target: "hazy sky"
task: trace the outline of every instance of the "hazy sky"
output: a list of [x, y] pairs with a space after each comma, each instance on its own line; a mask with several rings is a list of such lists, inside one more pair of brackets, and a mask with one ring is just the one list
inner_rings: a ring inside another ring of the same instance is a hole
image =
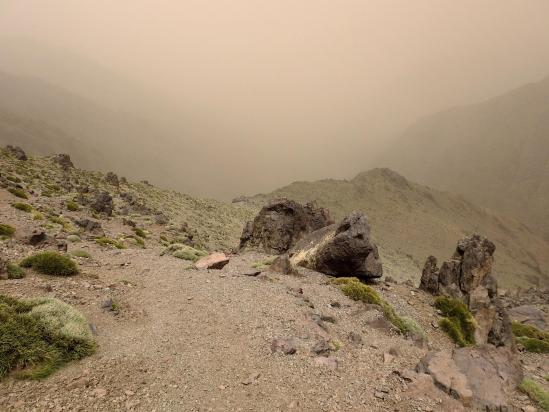
[[238, 192], [266, 191], [291, 181], [327, 177], [348, 177], [371, 166], [369, 159], [387, 140], [419, 116], [452, 106], [477, 101], [549, 75], [549, 0], [219, 0], [213, 1], [195, 0], [0, 0], [0, 36], [23, 36], [54, 47], [75, 52], [167, 98], [184, 118], [197, 116], [193, 124], [181, 129], [181, 139], [199, 142], [206, 194], [226, 196]]

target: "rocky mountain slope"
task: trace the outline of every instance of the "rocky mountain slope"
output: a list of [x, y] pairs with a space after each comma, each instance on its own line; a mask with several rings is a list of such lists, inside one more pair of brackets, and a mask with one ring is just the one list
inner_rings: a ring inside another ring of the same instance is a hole
[[409, 178], [427, 185], [456, 193], [462, 193], [475, 204], [486, 206], [517, 218], [549, 239], [549, 77], [539, 82], [529, 84], [481, 103], [448, 110], [420, 120], [406, 131], [386, 154], [380, 163], [402, 173]]
[[[243, 223], [253, 217], [253, 208], [198, 199], [153, 187], [145, 182], [133, 183], [111, 173], [88, 172], [75, 168], [67, 155], [21, 160], [22, 152], [1, 150], [0, 159], [0, 260], [15, 263], [42, 251], [56, 251], [78, 268], [67, 277], [54, 270], [47, 273], [26, 265], [15, 275], [0, 273], [0, 295], [16, 299], [41, 297], [60, 300], [84, 314], [96, 344], [94, 353], [59, 370], [45, 380], [21, 381], [0, 369], [0, 409], [12, 411], [53, 410], [144, 411], [298, 410], [303, 411], [464, 411], [476, 404], [484, 374], [474, 364], [490, 367], [501, 360], [486, 357], [486, 347], [457, 349], [441, 326], [444, 314], [434, 309], [434, 297], [410, 284], [383, 281], [367, 286], [353, 279], [338, 279], [302, 267], [291, 277], [270, 269], [271, 257], [253, 250], [230, 255], [230, 262], [219, 270], [200, 268], [188, 253], [227, 250], [238, 244]], [[491, 373], [481, 395], [502, 408], [533, 411], [536, 404], [514, 386], [524, 373], [538, 388], [547, 388], [548, 365], [544, 354], [522, 351], [516, 355], [506, 351], [520, 366], [500, 393], [505, 374]], [[456, 352], [455, 365], [465, 369], [461, 373], [444, 357]], [[546, 308], [546, 290], [541, 290], [540, 308]], [[447, 375], [459, 379], [449, 387], [444, 387]], [[440, 256], [449, 256], [458, 239]], [[5, 305], [0, 301], [0, 316], [6, 316]], [[412, 333], [402, 331], [405, 319]], [[441, 356], [448, 368], [437, 363]], [[3, 345], [0, 354], [13, 347]], [[386, 187], [386, 175], [379, 185]]]
[[525, 286], [538, 283], [547, 284], [549, 280], [549, 243], [519, 222], [476, 206], [464, 198], [413, 183], [389, 169], [375, 169], [360, 174], [351, 180], [324, 180], [313, 182], [296, 182], [271, 193], [240, 200], [257, 207], [270, 198], [285, 197], [303, 202], [314, 201], [332, 212], [336, 220], [356, 209], [364, 211], [372, 225], [372, 234], [379, 247], [385, 273], [398, 279], [412, 278], [417, 281], [426, 258], [430, 255], [445, 256], [455, 243], [455, 239], [478, 232], [492, 239], [496, 245], [496, 271], [503, 287]]

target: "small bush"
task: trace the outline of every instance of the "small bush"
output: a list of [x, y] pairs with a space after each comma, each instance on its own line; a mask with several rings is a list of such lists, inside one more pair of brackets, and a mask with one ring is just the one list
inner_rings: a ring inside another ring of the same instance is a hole
[[72, 201], [67, 201], [66, 204], [67, 210], [72, 211], [78, 211], [80, 208], [78, 204], [76, 202]]
[[525, 350], [529, 352], [540, 353], [549, 353], [549, 333], [542, 331], [531, 325], [522, 324], [522, 323], [514, 321], [512, 324], [512, 328], [513, 334], [517, 337], [517, 341], [524, 346]]
[[9, 175], [11, 176], [7, 176], [6, 179], [12, 182], [16, 183], [20, 183], [21, 181], [22, 180], [18, 177], [14, 176]]
[[533, 401], [537, 402], [540, 407], [545, 411], [549, 411], [549, 393], [541, 387], [538, 383], [531, 379], [525, 378], [520, 385], [519, 388], [530, 397]]
[[18, 210], [23, 211], [29, 213], [32, 211], [32, 206], [28, 204], [24, 203], [13, 203], [11, 206]]
[[34, 212], [33, 215], [33, 219], [36, 220], [44, 220], [44, 217], [42, 213], [38, 212]]
[[91, 258], [91, 256], [87, 251], [81, 250], [75, 250], [70, 253], [74, 256], [82, 258]]
[[0, 294], [0, 379], [14, 371], [16, 378], [39, 379], [46, 377], [59, 368], [70, 361], [80, 359], [93, 353], [95, 349], [95, 345], [88, 323], [82, 314], [69, 305], [56, 299], [46, 298], [17, 300]]
[[9, 263], [6, 268], [8, 276], [8, 279], [21, 279], [25, 277], [25, 273], [23, 269], [19, 266], [18, 265], [13, 263]]
[[440, 310], [445, 318], [441, 319], [439, 323], [440, 327], [452, 338], [456, 344], [462, 347], [476, 344], [474, 335], [476, 326], [473, 316], [464, 303], [456, 299], [452, 299], [447, 297], [442, 296], [435, 299], [435, 307]]
[[1, 236], [6, 237], [12, 237], [14, 234], [16, 230], [15, 228], [9, 225], [5, 224], [0, 224], [0, 238]]
[[144, 230], [139, 228], [133, 228], [134, 233], [138, 236], [142, 238], [147, 238], [147, 236]]
[[121, 242], [107, 237], [100, 237], [95, 240], [97, 244], [98, 244], [105, 247], [113, 247], [119, 249], [125, 249], [125, 245]]
[[81, 238], [77, 235], [73, 234], [67, 236], [67, 240], [72, 243], [76, 243], [81, 242]]
[[74, 261], [73, 261], [68, 257], [55, 252], [41, 252], [28, 257], [21, 262], [20, 266], [34, 269], [38, 272], [49, 275], [58, 276], [71, 276], [78, 273], [78, 269]]
[[28, 199], [28, 196], [24, 190], [20, 188], [10, 188], [8, 191], [13, 195], [19, 198], [26, 199]]
[[522, 345], [527, 352], [540, 353], [549, 353], [549, 342], [537, 339], [525, 337], [516, 337], [517, 341]]

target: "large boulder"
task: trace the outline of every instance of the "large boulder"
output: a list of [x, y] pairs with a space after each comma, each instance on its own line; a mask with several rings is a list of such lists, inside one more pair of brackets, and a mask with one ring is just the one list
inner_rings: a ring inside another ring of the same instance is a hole
[[287, 252], [302, 238], [309, 233], [333, 223], [329, 213], [327, 209], [317, 207], [312, 203], [302, 205], [294, 201], [283, 198], [273, 200], [263, 207], [252, 223], [247, 221], [241, 237], [240, 248], [255, 248], [269, 253], [280, 254]]
[[508, 394], [513, 391], [522, 380], [523, 376], [520, 363], [509, 348], [497, 348], [491, 345], [484, 345], [479, 347], [437, 351], [429, 352], [420, 362], [417, 367], [418, 372], [431, 375], [437, 386], [444, 391], [460, 401], [463, 405], [472, 410], [501, 411], [509, 409]]
[[302, 266], [331, 276], [352, 276], [367, 280], [381, 277], [383, 273], [377, 247], [370, 239], [370, 228], [365, 215], [359, 212], [353, 212], [339, 223], [325, 227], [314, 232], [299, 242], [290, 253], [291, 263], [296, 266]]

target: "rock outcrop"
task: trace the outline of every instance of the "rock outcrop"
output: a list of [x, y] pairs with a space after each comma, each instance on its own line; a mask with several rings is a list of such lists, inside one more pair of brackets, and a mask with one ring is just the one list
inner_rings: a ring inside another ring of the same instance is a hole
[[417, 367], [417, 372], [430, 374], [438, 387], [458, 400], [469, 409], [477, 410], [496, 411], [508, 410], [509, 407], [507, 393], [514, 389], [522, 380], [523, 376], [520, 363], [509, 348], [497, 348], [491, 345], [485, 345], [474, 348], [463, 348], [452, 351], [446, 350], [435, 352], [429, 352], [420, 362]]
[[359, 212], [353, 212], [339, 223], [325, 227], [314, 232], [296, 244], [290, 253], [290, 260], [293, 265], [305, 267], [326, 274], [334, 276], [353, 276], [362, 279], [380, 278], [383, 273], [377, 247], [370, 239], [370, 228], [365, 215]]
[[18, 146], [7, 145], [6, 148], [7, 151], [18, 160], [24, 161], [28, 160], [28, 158], [26, 154], [22, 148]]
[[119, 187], [120, 183], [118, 176], [114, 173], [112, 172], [108, 172], [103, 179], [105, 183], [109, 184], [116, 187]]
[[107, 216], [111, 216], [114, 208], [113, 200], [111, 196], [108, 192], [101, 192], [96, 195], [95, 199], [91, 205], [91, 208], [95, 211], [99, 213], [103, 213], [107, 215]]
[[514, 343], [509, 318], [498, 296], [497, 289], [497, 283], [491, 272], [494, 260], [495, 245], [489, 240], [478, 235], [474, 235], [459, 241], [455, 252], [451, 259], [442, 263], [439, 269], [436, 258], [432, 256], [428, 257], [423, 270], [420, 284], [420, 288], [434, 295], [443, 295], [462, 300], [468, 307], [474, 315], [477, 324], [475, 339], [477, 344], [491, 343], [497, 346], [504, 345], [514, 347]]
[[74, 168], [74, 165], [69, 155], [67, 154], [57, 154], [52, 158], [53, 162], [54, 162], [60, 165], [62, 169], [66, 171], [72, 168]]
[[547, 315], [540, 309], [532, 305], [524, 305], [509, 309], [508, 312], [510, 319], [517, 322], [528, 325], [533, 326], [541, 330], [548, 330]]
[[241, 237], [240, 248], [253, 248], [261, 250], [267, 253], [280, 254], [287, 252], [304, 236], [316, 230], [334, 223], [327, 209], [317, 207], [312, 203], [302, 204], [283, 198], [285, 199], [275, 199], [264, 206], [254, 220], [246, 223]]
[[194, 266], [198, 269], [221, 269], [229, 263], [230, 259], [225, 254], [220, 252], [217, 252], [203, 257], [196, 261]]

